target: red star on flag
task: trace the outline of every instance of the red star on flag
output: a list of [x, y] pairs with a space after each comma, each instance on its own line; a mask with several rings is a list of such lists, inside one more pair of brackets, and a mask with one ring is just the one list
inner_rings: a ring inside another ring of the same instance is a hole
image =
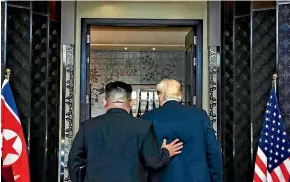
[[14, 154], [19, 155], [19, 154], [13, 147], [13, 143], [14, 145], [16, 138], [17, 140], [17, 136], [14, 137], [7, 140], [3, 137], [3, 159], [5, 159], [6, 158], [8, 154]]

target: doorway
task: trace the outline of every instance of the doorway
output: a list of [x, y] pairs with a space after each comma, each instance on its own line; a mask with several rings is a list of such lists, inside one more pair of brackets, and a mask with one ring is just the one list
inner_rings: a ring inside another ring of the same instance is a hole
[[[82, 19], [81, 54], [81, 81], [80, 85], [81, 89], [80, 101], [81, 105], [80, 122], [84, 121], [92, 117], [102, 114], [102, 98], [104, 90], [104, 86], [107, 82], [115, 80], [121, 80], [133, 85], [134, 92], [133, 93], [136, 105], [142, 105], [143, 111], [150, 99], [153, 103], [156, 98], [154, 92], [155, 84], [162, 79], [167, 78], [175, 78], [183, 83], [184, 94], [183, 103], [189, 105], [194, 105], [201, 108], [202, 98], [202, 20], [170, 20], [118, 19]], [[172, 71], [169, 66], [178, 67], [179, 71], [179, 75]], [[155, 74], [159, 64], [164, 66], [159, 73]], [[135, 112], [139, 106], [135, 106]], [[140, 104], [142, 99], [144, 104]], [[175, 41], [179, 38], [179, 41]]]

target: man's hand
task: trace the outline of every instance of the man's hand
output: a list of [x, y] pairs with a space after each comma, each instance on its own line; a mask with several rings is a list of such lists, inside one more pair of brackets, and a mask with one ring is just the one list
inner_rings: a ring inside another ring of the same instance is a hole
[[181, 149], [183, 148], [183, 143], [178, 141], [180, 140], [179, 139], [175, 139], [174, 141], [169, 144], [166, 144], [166, 139], [164, 139], [162, 144], [161, 148], [165, 148], [169, 151], [170, 155], [170, 157], [172, 157], [176, 155], [181, 153]]

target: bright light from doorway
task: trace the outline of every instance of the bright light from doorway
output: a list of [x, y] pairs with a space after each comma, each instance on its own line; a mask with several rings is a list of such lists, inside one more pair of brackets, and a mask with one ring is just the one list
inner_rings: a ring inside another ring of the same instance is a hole
[[152, 48], [153, 51], [155, 51], [155, 48]]
[[126, 50], [127, 50], [127, 47], [123, 48]]

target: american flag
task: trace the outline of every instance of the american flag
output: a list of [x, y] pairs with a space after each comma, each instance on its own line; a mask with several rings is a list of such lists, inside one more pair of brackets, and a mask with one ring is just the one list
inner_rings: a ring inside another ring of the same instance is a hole
[[276, 92], [274, 88], [272, 88], [269, 100], [268, 100], [265, 114], [263, 123], [262, 130], [257, 152], [255, 166], [254, 177], [253, 182], [289, 182], [290, 165], [290, 159], [289, 161], [290, 154], [290, 150], [289, 139], [286, 133], [285, 128], [280, 112], [277, 99]]

